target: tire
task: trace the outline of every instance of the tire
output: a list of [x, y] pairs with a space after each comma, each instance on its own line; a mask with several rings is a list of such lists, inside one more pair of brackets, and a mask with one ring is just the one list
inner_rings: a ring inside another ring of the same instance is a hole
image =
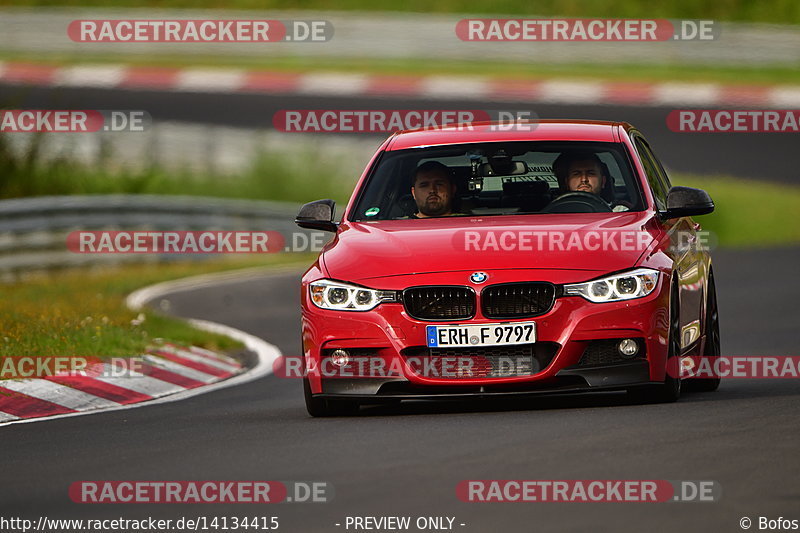
[[[706, 339], [703, 356], [712, 360], [712, 364], [721, 355], [718, 310], [715, 285], [713, 274], [709, 275], [709, 285], [707, 291], [707, 296], [705, 326], [705, 333]], [[717, 390], [722, 380], [718, 377], [715, 378], [690, 379], [687, 383], [690, 390], [700, 392], [711, 392]]]
[[[664, 384], [646, 386], [628, 390], [628, 394], [636, 401], [640, 403], [674, 403], [680, 398], [681, 390], [681, 377], [673, 377], [666, 372]], [[670, 323], [668, 338], [669, 345], [667, 362], [680, 353], [679, 299], [677, 281], [673, 281], [671, 290], [669, 311]]]
[[359, 410], [359, 406], [358, 402], [350, 400], [337, 400], [322, 398], [315, 398], [311, 392], [310, 384], [308, 378], [304, 376], [303, 381], [304, 395], [307, 412], [313, 417], [347, 416], [356, 414]]

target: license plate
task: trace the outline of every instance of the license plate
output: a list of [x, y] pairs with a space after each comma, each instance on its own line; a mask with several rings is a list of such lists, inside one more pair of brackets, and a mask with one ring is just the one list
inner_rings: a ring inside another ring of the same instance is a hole
[[482, 324], [460, 325], [426, 325], [427, 346], [439, 348], [452, 347], [487, 346], [512, 345], [534, 343], [536, 338], [535, 322], [517, 322], [513, 323]]

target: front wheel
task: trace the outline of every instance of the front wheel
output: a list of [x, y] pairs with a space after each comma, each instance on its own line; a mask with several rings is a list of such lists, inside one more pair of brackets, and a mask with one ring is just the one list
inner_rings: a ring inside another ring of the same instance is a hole
[[304, 395], [306, 407], [309, 414], [313, 417], [347, 416], [356, 414], [359, 410], [359, 406], [358, 402], [351, 400], [345, 400], [321, 398], [317, 398], [313, 396], [308, 378], [304, 377], [303, 381]]
[[[703, 357], [708, 358], [712, 368], [716, 367], [716, 358], [720, 357], [721, 351], [720, 346], [719, 319], [715, 285], [713, 275], [709, 276], [709, 283], [707, 291], [707, 298], [705, 328], [705, 335], [706, 337]], [[691, 379], [689, 382], [690, 390], [701, 392], [710, 392], [718, 389], [721, 381], [719, 377], [713, 378], [705, 378]]]

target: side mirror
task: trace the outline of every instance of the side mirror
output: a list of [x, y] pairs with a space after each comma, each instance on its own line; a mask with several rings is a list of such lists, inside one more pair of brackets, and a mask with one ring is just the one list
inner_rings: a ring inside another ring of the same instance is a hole
[[300, 227], [308, 229], [314, 229], [333, 232], [337, 232], [338, 224], [334, 222], [335, 202], [329, 199], [324, 199], [305, 204], [301, 208], [294, 222]]
[[663, 219], [671, 219], [690, 216], [704, 215], [713, 212], [715, 206], [709, 194], [705, 190], [680, 186], [673, 186], [669, 191], [667, 198], [667, 210], [660, 213]]

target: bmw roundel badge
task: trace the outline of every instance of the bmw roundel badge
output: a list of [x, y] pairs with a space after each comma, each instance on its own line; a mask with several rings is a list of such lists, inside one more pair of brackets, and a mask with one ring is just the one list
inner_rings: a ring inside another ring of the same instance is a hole
[[484, 272], [473, 272], [470, 277], [470, 281], [476, 284], [480, 284], [485, 282], [488, 279], [489, 275]]

